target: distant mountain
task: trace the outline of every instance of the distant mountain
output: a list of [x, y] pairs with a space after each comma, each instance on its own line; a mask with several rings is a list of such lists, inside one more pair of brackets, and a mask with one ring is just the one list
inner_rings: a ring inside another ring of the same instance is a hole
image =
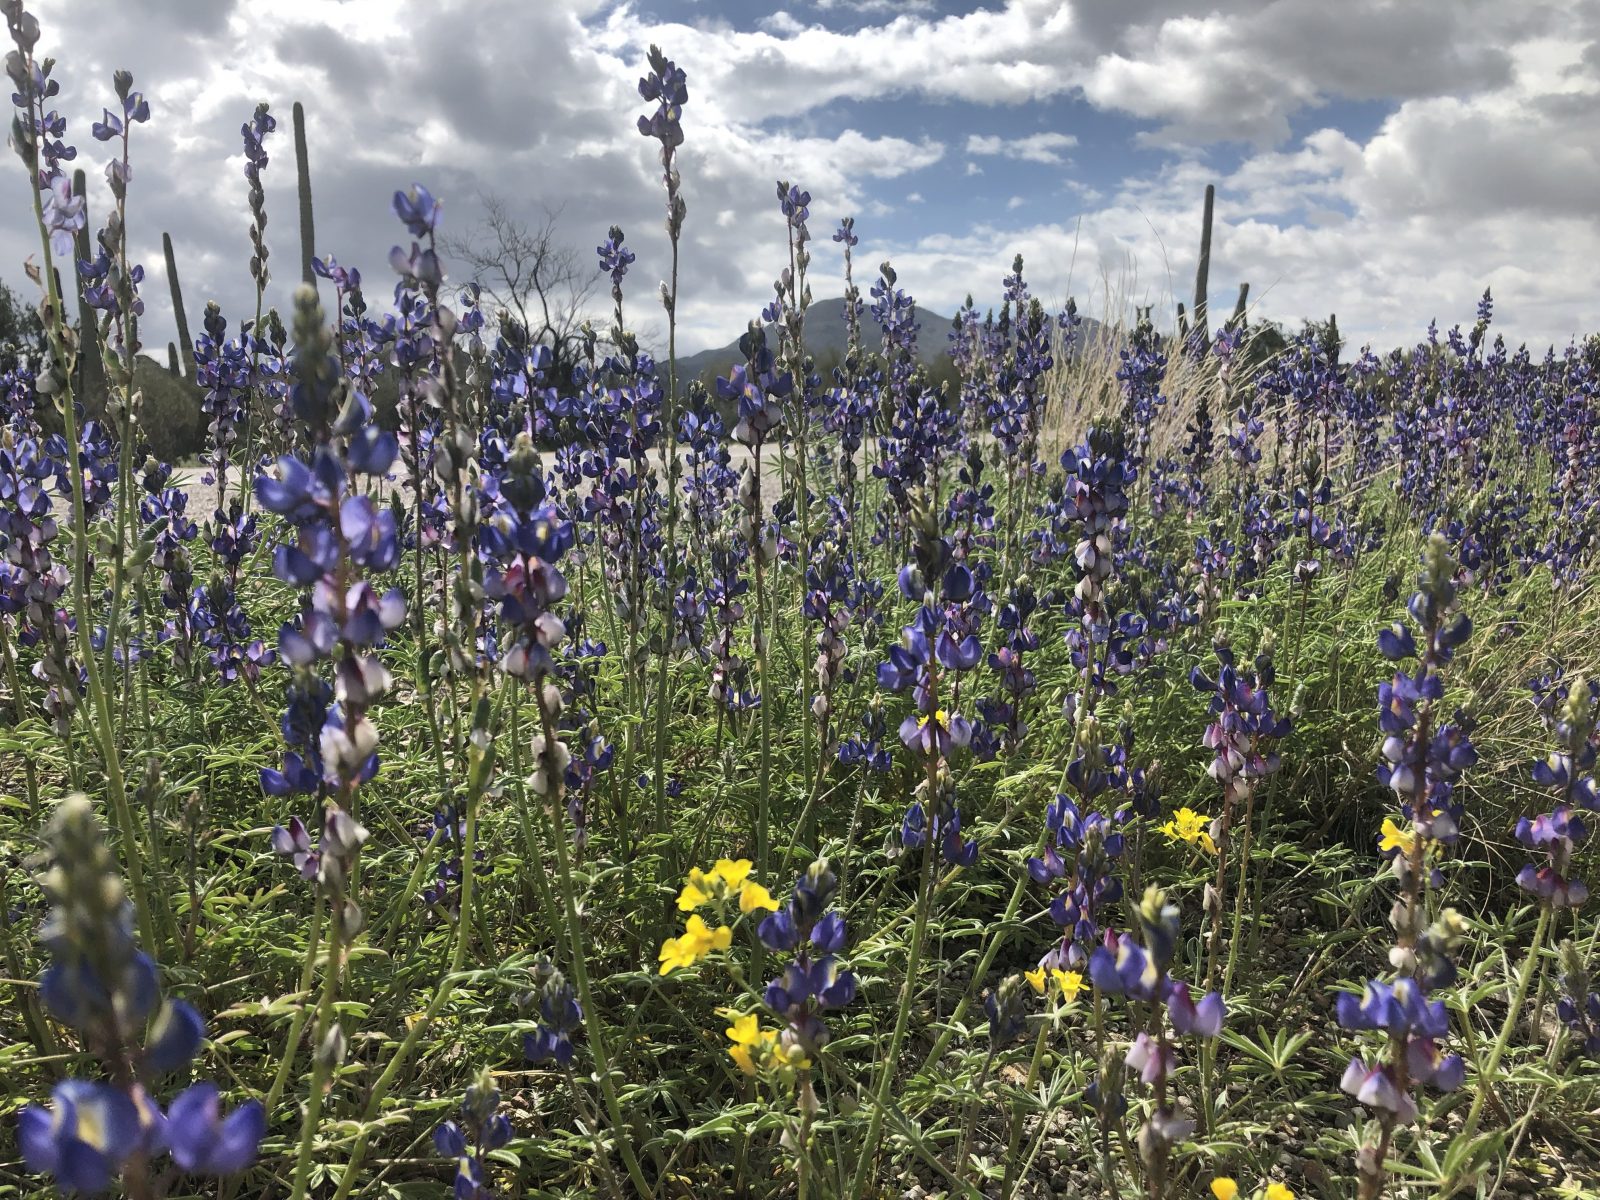
[[[840, 297], [813, 301], [807, 312], [805, 327], [806, 350], [821, 363], [844, 356], [848, 341], [844, 299]], [[953, 318], [919, 307], [916, 314], [919, 325], [918, 356], [920, 362], [928, 366], [947, 354]], [[695, 380], [709, 369], [723, 375], [743, 358], [737, 346], [743, 330], [724, 346], [700, 352], [680, 359], [678, 376], [682, 380]], [[880, 333], [868, 310], [863, 313], [861, 335], [864, 347], [871, 350], [880, 344]], [[1100, 322], [1084, 317], [1080, 331], [1079, 344], [1086, 344], [1098, 339], [1102, 331]], [[769, 344], [776, 346], [775, 328], [768, 326]]]
[[[807, 311], [804, 334], [806, 350], [821, 362], [836, 356], [842, 359], [848, 344], [848, 332], [845, 320], [845, 300], [840, 297], [814, 301]], [[918, 338], [918, 360], [927, 365], [946, 352], [953, 319], [918, 306], [916, 314], [920, 328]], [[724, 346], [700, 352], [679, 360], [679, 379], [696, 379], [710, 367], [723, 376], [730, 367], [744, 359], [737, 346], [743, 329]], [[881, 334], [869, 311], [863, 311], [861, 333], [863, 345], [869, 349], [879, 344]], [[769, 345], [776, 346], [775, 327], [768, 326]]]

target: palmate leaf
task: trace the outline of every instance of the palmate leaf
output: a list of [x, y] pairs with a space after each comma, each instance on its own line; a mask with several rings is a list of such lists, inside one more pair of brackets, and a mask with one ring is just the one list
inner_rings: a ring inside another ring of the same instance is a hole
[[1288, 1069], [1292, 1061], [1314, 1036], [1310, 1030], [1296, 1032], [1280, 1029], [1271, 1034], [1270, 1040], [1257, 1041], [1226, 1027], [1221, 1034], [1222, 1041], [1240, 1051], [1267, 1070], [1281, 1077]]

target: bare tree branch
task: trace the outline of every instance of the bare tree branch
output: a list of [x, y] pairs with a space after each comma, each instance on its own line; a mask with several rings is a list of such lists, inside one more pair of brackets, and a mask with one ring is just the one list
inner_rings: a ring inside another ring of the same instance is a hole
[[481, 292], [525, 329], [531, 339], [550, 348], [559, 378], [576, 362], [582, 329], [600, 280], [599, 267], [560, 236], [561, 207], [540, 203], [531, 222], [516, 216], [503, 198], [491, 192], [480, 192], [483, 217], [467, 234], [441, 238], [444, 251], [463, 266]]

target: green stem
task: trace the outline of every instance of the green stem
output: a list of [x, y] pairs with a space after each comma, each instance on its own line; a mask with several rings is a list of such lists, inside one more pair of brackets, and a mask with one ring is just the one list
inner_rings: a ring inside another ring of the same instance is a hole
[[[653, 776], [654, 800], [659, 826], [666, 811], [666, 793], [665, 764], [671, 691], [669, 665], [673, 638], [671, 625], [677, 578], [677, 531], [679, 510], [677, 441], [678, 417], [676, 342], [676, 310], [680, 248], [675, 219], [670, 214], [673, 199], [669, 198], [669, 220], [671, 249], [668, 319], [669, 382], [663, 421], [666, 428], [666, 443], [663, 455], [663, 466], [666, 476], [667, 525], [664, 555], [666, 578], [665, 615], [657, 666], [656, 691], [657, 708], [653, 752]], [[674, 876], [681, 865], [674, 861], [667, 864]]]
[[859, 1152], [857, 1166], [849, 1194], [852, 1200], [860, 1200], [865, 1192], [868, 1174], [876, 1155], [899, 1054], [907, 1030], [929, 918], [934, 868], [934, 838], [930, 829], [925, 836], [922, 875], [910, 950], [895, 1024], [887, 1054], [880, 1066], [867, 1133]]
[[[446, 1004], [464, 968], [471, 937], [476, 891], [475, 857], [479, 806], [494, 765], [495, 752], [490, 730], [498, 727], [499, 706], [491, 715], [482, 699], [482, 675], [475, 680], [473, 711], [476, 720], [486, 721], [489, 728], [475, 728], [469, 743], [467, 771], [468, 792], [465, 808], [466, 829], [462, 839], [461, 906], [448, 970], [439, 981], [422, 1017], [414, 1022], [369, 1093], [362, 1119], [362, 1126], [340, 1178], [335, 1200], [342, 1200], [349, 1195], [370, 1143], [372, 1124], [405, 1063]], [[499, 704], [504, 705], [509, 688], [499, 694]]]
[[[303, 1118], [291, 1191], [291, 1200], [305, 1200], [316, 1132], [319, 1127], [325, 1092], [328, 1088], [334, 1065], [329, 1055], [325, 1051], [325, 1045], [336, 1018], [335, 1012], [344, 946], [343, 922], [336, 911], [330, 922], [327, 965], [318, 1005], [313, 1047], [313, 1069], [309, 1094]], [[336, 898], [330, 904], [338, 903]]]
[[[1009, 1200], [1020, 1177], [1017, 1156], [1021, 1141], [1023, 1120], [1021, 1112], [1014, 1110], [1011, 1116], [1005, 1172], [1002, 1182], [1001, 1193], [1003, 1200]], [[1027, 1090], [1031, 1092], [1036, 1086], [1042, 1064], [1050, 1026], [1048, 1021], [1042, 1021], [1036, 1038], [1026, 1083]]]
[[[569, 856], [561, 824], [560, 788], [553, 786], [549, 804], [557, 862], [558, 880], [564, 906], [565, 922], [570, 947], [571, 965], [587, 1027], [588, 1043], [594, 1059], [595, 1073], [628, 1175], [641, 1197], [652, 1200], [655, 1193], [644, 1178], [628, 1136], [614, 1082], [611, 1077], [605, 1029], [600, 1011], [593, 1001]], [[557, 738], [554, 721], [537, 685], [534, 690], [547, 753], [553, 753]], [[552, 778], [559, 779], [560, 772], [550, 771]]]
[[[81, 656], [88, 671], [93, 730], [103, 759], [108, 790], [121, 837], [122, 848], [141, 941], [158, 958], [161, 949], [145, 882], [144, 864], [136, 825], [127, 797], [111, 710], [93, 641], [93, 627], [87, 597], [89, 579], [88, 524], [84, 498], [84, 476], [69, 365], [73, 357], [67, 351], [60, 296], [50, 240], [43, 217], [41, 193], [33, 187], [34, 216], [40, 236], [43, 266], [41, 273], [52, 319], [46, 327], [53, 355], [63, 371], [60, 405], [72, 482], [73, 569], [71, 573], [72, 599]], [[37, 110], [41, 101], [30, 93], [27, 102]]]
[[[922, 1071], [927, 1072], [944, 1053], [953, 1038], [982, 980], [986, 979], [994, 961], [1004, 944], [1019, 911], [1029, 880], [1026, 871], [1022, 871], [1017, 878], [1005, 913], [994, 927], [983, 955], [973, 974], [972, 981], [938, 1036], [923, 1065]], [[1043, 850], [1046, 834], [1041, 821], [1041, 830], [1032, 853], [1037, 856]]]
[[[303, 1001], [292, 1017], [282, 1056], [272, 1084], [265, 1102], [265, 1109], [269, 1120], [287, 1085], [307, 1018], [311, 1010]], [[311, 990], [318, 951], [323, 913], [323, 898], [320, 888], [316, 892], [310, 933], [299, 986], [299, 995], [306, 996]]]
[[753, 616], [753, 629], [760, 695], [760, 744], [756, 841], [757, 875], [761, 878], [767, 877], [769, 867], [771, 759], [771, 712], [775, 699], [770, 671], [765, 574], [763, 566], [764, 518], [762, 502], [760, 442], [753, 450], [754, 487], [753, 546], [756, 601]]
[[978, 1110], [982, 1100], [982, 1095], [995, 1055], [995, 1047], [992, 1041], [974, 1085], [974, 1095], [968, 1103], [954, 1172], [958, 1181], [965, 1180], [967, 1170], [969, 1149], [976, 1122]]
[[1252, 841], [1255, 786], [1252, 782], [1247, 793], [1244, 817], [1244, 827], [1241, 841], [1239, 870], [1228, 956], [1223, 976], [1222, 991], [1224, 995], [1230, 994], [1241, 938], [1244, 913], [1247, 906], [1244, 902], [1247, 892]]
[[1539, 956], [1550, 921], [1550, 908], [1543, 907], [1524, 961], [1524, 968], [1518, 981], [1513, 1000], [1508, 1009], [1499, 1034], [1479, 1075], [1477, 1092], [1459, 1137], [1467, 1141], [1473, 1136], [1500, 1063], [1517, 1023], [1523, 1016], [1523, 1009], [1532, 979], [1539, 970], [1540, 964]]

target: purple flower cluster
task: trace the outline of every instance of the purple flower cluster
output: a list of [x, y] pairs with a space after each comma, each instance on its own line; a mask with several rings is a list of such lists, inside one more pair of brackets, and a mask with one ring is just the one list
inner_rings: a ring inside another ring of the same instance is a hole
[[1084, 815], [1068, 796], [1059, 793], [1046, 808], [1046, 837], [1043, 855], [1027, 859], [1027, 870], [1033, 882], [1050, 887], [1056, 880], [1068, 879], [1066, 889], [1053, 898], [1048, 912], [1062, 931], [1060, 941], [1040, 960], [1040, 967], [1055, 969], [1080, 968], [1101, 938], [1101, 920], [1123, 897], [1122, 883], [1115, 873], [1115, 863], [1123, 854], [1126, 839], [1109, 817], [1095, 811]]
[[575, 992], [562, 973], [547, 964], [541, 964], [537, 973], [540, 977], [539, 989], [524, 998], [525, 1004], [536, 1006], [539, 1016], [534, 1031], [524, 1036], [523, 1048], [526, 1059], [535, 1065], [552, 1062], [563, 1069], [571, 1065], [575, 1050], [570, 1035], [583, 1024], [583, 1012]]
[[184, 1000], [163, 998], [156, 963], [135, 944], [131, 905], [89, 801], [79, 794], [57, 808], [48, 833], [52, 861], [39, 881], [53, 907], [39, 934], [52, 958], [40, 984], [40, 995], [54, 1017], [79, 1032], [87, 1049], [106, 1066], [115, 1083], [71, 1078], [55, 1085], [50, 1109], [30, 1104], [19, 1117], [18, 1139], [29, 1171], [52, 1175], [66, 1189], [91, 1193], [109, 1190], [120, 1175], [129, 1194], [147, 1194], [150, 1159], [167, 1152], [181, 1173], [217, 1176], [238, 1172], [253, 1161], [267, 1121], [261, 1103], [252, 1100], [223, 1118], [217, 1086], [200, 1081], [177, 1095], [164, 1114], [148, 1091], [158, 1078], [182, 1070], [196, 1057], [205, 1036], [201, 1015]]
[[1565, 696], [1554, 712], [1551, 724], [1557, 747], [1544, 761], [1533, 763], [1531, 774], [1536, 785], [1554, 791], [1559, 798], [1551, 812], [1518, 819], [1515, 830], [1516, 839], [1531, 851], [1544, 853], [1545, 863], [1524, 865], [1516, 878], [1519, 886], [1553, 909], [1582, 907], [1590, 896], [1587, 885], [1572, 874], [1573, 847], [1587, 836], [1588, 828], [1579, 812], [1600, 810], [1600, 798], [1592, 772], [1596, 759], [1596, 726], [1593, 689], [1581, 675], [1565, 683]]
[[770, 951], [794, 955], [779, 975], [768, 983], [762, 996], [767, 1007], [787, 1022], [779, 1037], [784, 1048], [796, 1047], [811, 1057], [830, 1040], [823, 1013], [850, 1005], [856, 994], [856, 977], [837, 960], [848, 939], [843, 914], [829, 908], [838, 890], [838, 880], [825, 858], [812, 863], [798, 879], [789, 900], [761, 921], [757, 936]]
[[1123, 1064], [1154, 1091], [1154, 1107], [1137, 1137], [1141, 1157], [1155, 1181], [1164, 1180], [1172, 1147], [1193, 1132], [1194, 1122], [1180, 1114], [1169, 1092], [1170, 1078], [1176, 1066], [1176, 1050], [1167, 1039], [1166, 1024], [1178, 1035], [1210, 1040], [1220, 1035], [1227, 1015], [1222, 995], [1212, 990], [1195, 1002], [1190, 985], [1171, 977], [1170, 970], [1181, 934], [1179, 910], [1158, 887], [1148, 888], [1136, 911], [1139, 928], [1138, 937], [1108, 931], [1088, 959], [1088, 976], [1098, 991], [1157, 1006], [1153, 1028], [1138, 1032]]
[[512, 1139], [512, 1129], [508, 1118], [499, 1112], [500, 1094], [486, 1070], [466, 1091], [460, 1111], [460, 1119], [445, 1121], [435, 1128], [433, 1142], [440, 1155], [455, 1162], [456, 1172], [453, 1184], [453, 1200], [493, 1200], [494, 1193], [487, 1185], [485, 1155], [503, 1147]]

